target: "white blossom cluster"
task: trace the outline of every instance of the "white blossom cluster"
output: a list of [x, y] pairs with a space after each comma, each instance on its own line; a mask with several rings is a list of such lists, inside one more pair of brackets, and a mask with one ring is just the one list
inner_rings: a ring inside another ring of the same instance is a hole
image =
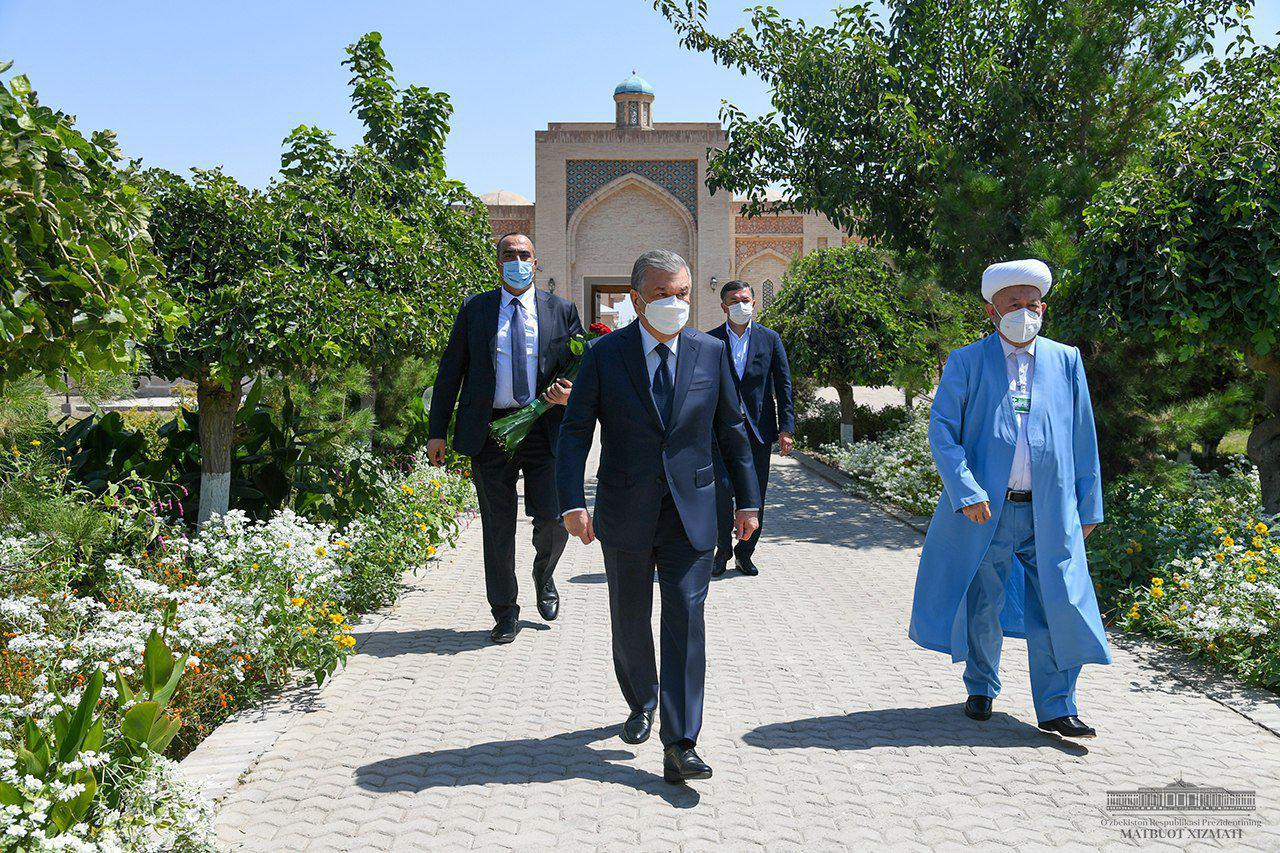
[[819, 452], [854, 479], [856, 489], [869, 497], [895, 505], [915, 515], [928, 515], [932, 513], [942, 492], [942, 483], [937, 474], [928, 441], [928, 409], [916, 408], [911, 411], [905, 424], [872, 440], [857, 442], [847, 447], [836, 444], [823, 446]]

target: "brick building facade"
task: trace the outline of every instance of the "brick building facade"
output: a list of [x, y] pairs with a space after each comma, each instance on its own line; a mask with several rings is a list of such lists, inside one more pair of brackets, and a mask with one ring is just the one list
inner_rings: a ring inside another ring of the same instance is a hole
[[724, 321], [717, 296], [720, 283], [736, 278], [751, 282], [759, 299], [768, 303], [793, 257], [849, 239], [821, 215], [790, 213], [746, 219], [740, 215], [742, 201], [723, 193], [712, 195], [705, 185], [708, 150], [725, 146], [726, 136], [719, 122], [653, 122], [653, 88], [634, 73], [614, 89], [614, 122], [554, 123], [535, 133], [535, 202], [504, 190], [483, 195], [495, 237], [514, 230], [532, 234], [539, 263], [537, 285], [576, 301], [584, 319], [622, 325], [635, 316], [626, 297], [631, 266], [641, 252], [660, 247], [676, 251], [689, 262], [693, 277], [692, 324], [704, 330]]

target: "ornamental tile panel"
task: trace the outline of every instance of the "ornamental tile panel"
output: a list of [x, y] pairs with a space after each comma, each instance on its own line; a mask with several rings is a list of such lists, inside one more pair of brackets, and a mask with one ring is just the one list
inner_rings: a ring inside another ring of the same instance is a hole
[[798, 237], [760, 238], [744, 239], [740, 238], [735, 241], [735, 259], [734, 270], [740, 273], [743, 263], [750, 258], [768, 249], [772, 249], [786, 258], [793, 258], [803, 251], [803, 239]]
[[566, 165], [566, 221], [582, 203], [600, 188], [628, 174], [639, 175], [668, 191], [685, 206], [696, 223], [697, 217], [697, 160], [567, 160]]
[[799, 235], [803, 233], [803, 218], [799, 216], [762, 216], [750, 218], [737, 215], [735, 219], [735, 231], [739, 234], [794, 234]]
[[528, 219], [494, 219], [490, 218], [491, 233], [495, 239], [507, 233], [517, 232], [532, 236], [532, 221]]

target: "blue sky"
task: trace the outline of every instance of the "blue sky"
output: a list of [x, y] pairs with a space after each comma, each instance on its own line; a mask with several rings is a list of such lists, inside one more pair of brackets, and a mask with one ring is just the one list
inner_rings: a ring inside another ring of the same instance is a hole
[[[214, 3], [63, 0], [0, 0], [0, 58], [15, 60], [14, 72], [27, 73], [45, 103], [77, 115], [81, 129], [114, 128], [126, 153], [174, 170], [221, 164], [242, 182], [262, 187], [278, 169], [281, 140], [299, 123], [331, 128], [345, 145], [359, 138], [359, 125], [350, 113], [342, 48], [368, 30], [379, 30], [399, 80], [449, 92], [456, 108], [448, 148], [448, 171], [478, 193], [505, 188], [533, 197], [533, 133], [551, 121], [611, 121], [613, 87], [635, 67], [656, 89], [656, 121], [715, 121], [723, 98], [755, 113], [767, 109], [767, 92], [759, 80], [717, 67], [709, 57], [681, 49], [670, 26], [643, 0], [408, 1], [224, 0]], [[787, 15], [815, 22], [829, 20], [833, 0], [778, 0], [773, 4]], [[712, 0], [712, 24], [719, 32], [745, 23], [747, 0]], [[1280, 0], [1260, 0], [1254, 30], [1259, 37], [1280, 31]]]

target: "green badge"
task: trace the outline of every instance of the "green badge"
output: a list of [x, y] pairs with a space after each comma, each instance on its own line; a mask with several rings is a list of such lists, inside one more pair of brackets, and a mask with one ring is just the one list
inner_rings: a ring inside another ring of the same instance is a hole
[[1020, 414], [1027, 414], [1030, 412], [1031, 400], [1030, 394], [1025, 392], [1011, 391], [1011, 397], [1014, 410]]

